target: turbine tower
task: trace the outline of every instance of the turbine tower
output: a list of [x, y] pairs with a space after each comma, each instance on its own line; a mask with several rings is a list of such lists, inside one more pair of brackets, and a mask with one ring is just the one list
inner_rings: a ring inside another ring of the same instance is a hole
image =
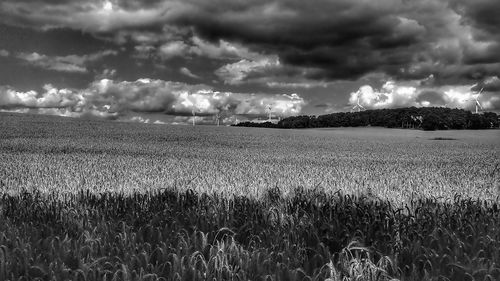
[[423, 122], [423, 117], [421, 116], [414, 116], [412, 115], [410, 116], [412, 120], [416, 123], [418, 123], [418, 127], [422, 127], [421, 126]]
[[362, 110], [360, 109], [366, 110], [360, 103], [359, 94], [359, 90], [357, 93], [357, 101], [356, 105], [352, 108], [352, 111], [358, 110], [356, 111], [359, 112]]
[[215, 116], [215, 120], [218, 127], [220, 124], [220, 122], [221, 114], [219, 110], [218, 112], [216, 112]]
[[268, 114], [268, 122], [271, 122], [272, 120], [272, 107], [270, 103], [267, 107], [267, 110], [266, 110]]
[[196, 114], [196, 110], [193, 106], [192, 112], [193, 118], [192, 120], [193, 124], [191, 125], [195, 126]]
[[483, 90], [483, 88], [481, 88], [481, 89], [478, 93], [477, 95], [473, 96], [473, 99], [469, 99], [468, 101], [474, 101], [475, 105], [475, 114], [479, 114], [478, 107], [482, 110], [483, 110], [483, 108], [478, 99]]

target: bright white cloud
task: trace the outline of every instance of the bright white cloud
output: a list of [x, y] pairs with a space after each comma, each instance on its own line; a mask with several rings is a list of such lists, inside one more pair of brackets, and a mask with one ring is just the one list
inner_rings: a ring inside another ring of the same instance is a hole
[[286, 94], [282, 94], [281, 99], [275, 99], [270, 101], [271, 107], [272, 112], [282, 115], [291, 115], [289, 114], [295, 115], [300, 113], [301, 106], [303, 105], [304, 101], [304, 100], [295, 93], [294, 93], [290, 95]]
[[34, 91], [22, 92], [18, 92], [12, 89], [6, 88], [0, 88], [1, 92], [0, 99], [0, 106], [7, 107], [15, 107], [19, 106], [26, 107], [33, 107], [37, 105], [37, 93]]
[[109, 12], [111, 12], [113, 10], [113, 6], [112, 2], [108, 1], [105, 1], [103, 5], [103, 10]]
[[[143, 78], [135, 81], [115, 81], [108, 79], [103, 79], [93, 82], [88, 88], [81, 90], [58, 89], [50, 85], [46, 85], [42, 94], [35, 91], [20, 92], [10, 88], [0, 88], [0, 108], [8, 109], [23, 108], [38, 108], [41, 113], [77, 117], [83, 117], [88, 116], [115, 119], [121, 116], [129, 116], [131, 112], [142, 113], [159, 112], [171, 115], [190, 116], [193, 108], [201, 118], [212, 116], [219, 112], [224, 112], [225, 118], [233, 115], [250, 116], [265, 116], [267, 108], [271, 104], [274, 114], [286, 116], [299, 114], [305, 104], [305, 100], [297, 94], [267, 95], [263, 94], [251, 94], [227, 92], [218, 92], [205, 85], [191, 85], [183, 83]], [[129, 121], [146, 123], [146, 121], [131, 117]]]
[[187, 44], [186, 44], [182, 41], [172, 41], [174, 42], [170, 42], [166, 43], [160, 47], [158, 53], [159, 51], [160, 56], [166, 59], [169, 59], [178, 56], [184, 56], [189, 50], [189, 48]]
[[[474, 106], [474, 98], [477, 97], [477, 93], [471, 89], [476, 85], [443, 86], [435, 87], [420, 87], [416, 81], [404, 82], [388, 81], [379, 89], [375, 89], [369, 85], [363, 85], [355, 92], [350, 93], [349, 104], [355, 105], [359, 96], [360, 104], [369, 109], [395, 108], [402, 107], [440, 107], [445, 106], [451, 108], [462, 108], [470, 111]], [[493, 92], [488, 93], [484, 92], [480, 95], [479, 100], [485, 110], [496, 110], [499, 106], [500, 97]], [[490, 83], [494, 83], [495, 78], [492, 78]]]
[[162, 125], [166, 124], [167, 123], [159, 120], [155, 120], [153, 123], [153, 124]]
[[0, 87], [0, 107], [14, 107], [37, 108], [58, 108], [74, 106], [80, 102], [80, 96], [74, 94], [71, 90], [65, 89], [60, 90], [55, 88], [52, 85], [48, 84], [44, 86], [45, 93], [39, 94], [35, 91], [20, 92], [7, 87]]
[[361, 86], [356, 93], [351, 93], [349, 100], [350, 104], [356, 104], [358, 96], [361, 104], [365, 104], [372, 108], [385, 108], [409, 106], [417, 106], [413, 102], [417, 96], [417, 91], [416, 87], [399, 85], [396, 85], [394, 81], [387, 81], [378, 92], [370, 86], [368, 85]]
[[28, 109], [36, 109], [36, 112], [42, 114], [55, 115], [71, 117], [92, 117], [113, 119], [118, 117], [118, 112], [113, 112], [104, 108], [91, 103], [88, 94], [69, 89], [58, 89], [49, 84], [44, 86], [44, 92], [40, 93], [32, 90], [27, 92], [17, 91], [8, 87], [0, 87], [0, 108], [8, 110], [12, 110], [16, 111]]
[[150, 123], [150, 119], [141, 117], [142, 116], [134, 116], [132, 117], [127, 121], [141, 123], [146, 123], [144, 124]]

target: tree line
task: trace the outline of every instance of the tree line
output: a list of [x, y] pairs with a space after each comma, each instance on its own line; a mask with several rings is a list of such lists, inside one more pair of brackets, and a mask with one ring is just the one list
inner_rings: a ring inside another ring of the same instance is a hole
[[473, 114], [472, 112], [461, 109], [456, 109], [437, 107], [407, 107], [409, 108], [385, 109], [368, 110], [357, 112], [343, 112], [314, 116], [305, 115], [288, 117], [281, 120], [277, 123], [267, 122], [262, 123], [248, 122], [239, 123], [233, 126], [255, 127], [278, 128], [290, 129], [297, 128], [349, 127], [372, 126], [391, 128], [410, 128], [426, 130], [469, 129], [488, 129], [499, 128], [498, 114], [491, 112], [486, 112], [479, 114]]

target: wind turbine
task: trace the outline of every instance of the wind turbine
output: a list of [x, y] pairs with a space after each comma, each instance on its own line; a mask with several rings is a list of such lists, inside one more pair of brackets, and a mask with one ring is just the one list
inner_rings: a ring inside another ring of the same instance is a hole
[[217, 113], [216, 111], [215, 118], [217, 120], [215, 120], [218, 127], [220, 124], [221, 113], [219, 110]]
[[479, 91], [477, 95], [473, 96], [474, 99], [469, 99], [466, 101], [475, 101], [475, 114], [476, 114], [480, 113], [478, 111], [478, 106], [482, 111], [483, 109], [483, 108], [480, 103], [478, 99], [483, 90], [483, 89], [482, 87], [480, 91]]
[[352, 108], [352, 112], [353, 111], [357, 109], [358, 112], [362, 111], [361, 110], [361, 109], [366, 110], [360, 103], [359, 94], [359, 90], [357, 93], [357, 101], [356, 105]]
[[268, 116], [268, 122], [271, 122], [272, 120], [272, 107], [270, 103], [267, 107], [266, 112], [267, 110]]
[[422, 125], [423, 121], [423, 117], [421, 116], [414, 116], [412, 115], [410, 116], [411, 118], [414, 122], [418, 122], [419, 123], [418, 126], [420, 127]]
[[192, 110], [193, 120], [192, 118], [193, 126], [195, 126], [196, 114], [196, 108], [193, 107]]

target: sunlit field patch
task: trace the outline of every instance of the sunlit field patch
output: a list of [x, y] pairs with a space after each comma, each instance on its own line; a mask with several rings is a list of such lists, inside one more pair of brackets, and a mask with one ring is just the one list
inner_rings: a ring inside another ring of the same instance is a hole
[[[0, 177], [8, 193], [35, 188], [42, 191], [75, 192], [83, 189], [93, 192], [113, 191], [124, 192], [156, 190], [165, 188], [190, 189], [200, 192], [221, 193], [231, 196], [242, 195], [259, 198], [268, 187], [277, 187], [285, 193], [298, 187], [323, 189], [327, 192], [341, 191], [350, 194], [370, 193], [375, 197], [399, 202], [418, 197], [452, 198], [457, 193], [468, 197], [491, 200], [499, 196], [494, 187], [500, 155], [500, 131], [469, 131], [427, 132], [411, 130], [372, 128], [317, 130], [268, 130], [264, 129], [202, 126], [169, 126], [74, 120], [49, 117], [25, 117], [2, 115], [0, 150]], [[436, 137], [457, 139], [453, 141], [428, 141]]]

